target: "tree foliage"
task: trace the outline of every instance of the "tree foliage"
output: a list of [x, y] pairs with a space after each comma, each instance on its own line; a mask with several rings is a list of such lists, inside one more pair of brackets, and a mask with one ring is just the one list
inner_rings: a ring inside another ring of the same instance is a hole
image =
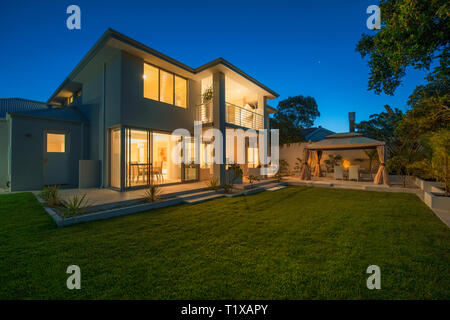
[[408, 104], [411, 108], [406, 114], [405, 120], [403, 124], [405, 131], [414, 131], [416, 135], [426, 134], [428, 132], [436, 131], [445, 128], [450, 128], [450, 111], [449, 107], [450, 97], [450, 85], [449, 58], [442, 61], [443, 64], [436, 68], [436, 70], [427, 77], [428, 83], [417, 87], [409, 98]]
[[397, 108], [392, 109], [389, 105], [384, 105], [385, 111], [378, 114], [374, 114], [370, 115], [369, 120], [365, 121], [355, 124], [357, 131], [370, 138], [386, 142], [388, 153], [392, 153], [394, 147], [397, 142], [398, 138], [395, 133], [397, 127], [404, 117], [404, 113]]
[[445, 0], [381, 0], [380, 5], [382, 29], [373, 35], [363, 34], [355, 49], [363, 56], [368, 58], [368, 64], [370, 68], [369, 89], [379, 93], [383, 92], [387, 94], [392, 95], [401, 82], [407, 67], [412, 67], [416, 69], [429, 69], [433, 62], [448, 58], [450, 26], [449, 16], [450, 6], [449, 2]]
[[272, 120], [272, 127], [279, 130], [279, 134], [280, 144], [303, 141], [302, 128], [307, 128], [312, 126], [316, 118], [320, 116], [317, 103], [313, 97], [308, 96], [306, 97], [299, 95], [300, 96], [290, 97], [284, 100], [280, 101], [277, 107], [278, 111]]
[[426, 77], [427, 83], [416, 87], [408, 101], [409, 109], [404, 115], [401, 111], [386, 108], [386, 112], [371, 116], [371, 120], [361, 122], [357, 127], [359, 131], [371, 137], [386, 141], [390, 157], [387, 168], [403, 176], [413, 174], [427, 178], [432, 177], [444, 182], [448, 194], [449, 175], [448, 160], [449, 152], [450, 112], [448, 107], [450, 98], [449, 74], [450, 2], [443, 0], [382, 0], [380, 4], [382, 29], [374, 35], [363, 35], [356, 48], [363, 58], [367, 56], [370, 69], [369, 88], [377, 93], [383, 92], [392, 95], [401, 82], [407, 67], [429, 70], [433, 66], [437, 67]]
[[450, 130], [446, 129], [442, 129], [432, 134], [430, 138], [430, 144], [432, 151], [432, 167], [433, 173], [436, 178], [444, 183], [445, 191], [446, 195], [450, 196], [450, 135]]

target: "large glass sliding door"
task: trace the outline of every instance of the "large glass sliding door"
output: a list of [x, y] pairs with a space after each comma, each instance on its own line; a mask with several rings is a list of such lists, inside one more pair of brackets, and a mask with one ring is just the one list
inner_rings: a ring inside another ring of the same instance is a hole
[[111, 139], [110, 158], [110, 186], [119, 189], [121, 188], [121, 131], [120, 127], [115, 129], [111, 130], [110, 141]]
[[[185, 141], [185, 154], [182, 153], [181, 143], [183, 137], [170, 134], [157, 132], [152, 132], [147, 129], [139, 129], [123, 127], [110, 130], [110, 186], [121, 190], [136, 187], [146, 186], [151, 183], [162, 184], [178, 183], [186, 181], [194, 181], [199, 179], [199, 165], [193, 164], [183, 164], [179, 162], [182, 159], [193, 162], [194, 156], [194, 142], [190, 140]], [[178, 152], [178, 157], [173, 157], [173, 155]]]
[[177, 151], [176, 149], [182, 137], [177, 136], [175, 137], [170, 134], [152, 132], [153, 140], [153, 150], [152, 154], [153, 160], [152, 176], [154, 182], [160, 184], [181, 182], [181, 164], [172, 157], [172, 153]]
[[183, 181], [194, 181], [199, 179], [199, 165], [194, 163], [195, 157], [195, 141], [192, 137], [191, 139], [185, 139], [184, 143], [185, 143], [184, 149], [185, 151], [184, 157], [183, 174]]
[[151, 178], [150, 171], [151, 173], [150, 150], [150, 134], [148, 130], [125, 128], [125, 187], [143, 186], [148, 185]]

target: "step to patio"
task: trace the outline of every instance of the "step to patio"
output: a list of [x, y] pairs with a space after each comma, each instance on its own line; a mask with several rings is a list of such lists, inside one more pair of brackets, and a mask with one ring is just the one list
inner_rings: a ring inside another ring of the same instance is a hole
[[261, 186], [257, 186], [266, 190], [267, 190], [271, 188], [278, 187], [278, 186], [282, 186], [284, 185], [283, 183], [273, 182], [272, 183]]
[[183, 203], [192, 204], [196, 204], [219, 198], [224, 197], [224, 194], [219, 194], [215, 193], [215, 194], [203, 196], [204, 197], [200, 197], [188, 199], [182, 200], [185, 202]]
[[[278, 181], [274, 179], [269, 179], [271, 180], [264, 180], [257, 182], [256, 181], [253, 185], [253, 188], [261, 188], [259, 187], [265, 188], [269, 185], [278, 185]], [[250, 184], [246, 183], [245, 185], [244, 183], [244, 189], [250, 189], [252, 188]]]
[[207, 190], [205, 191], [200, 191], [183, 194], [177, 196], [177, 198], [180, 198], [184, 200], [190, 200], [199, 198], [203, 198], [209, 196], [218, 194], [215, 191], [211, 190]]
[[265, 189], [268, 191], [276, 191], [286, 188], [286, 186], [282, 185], [277, 185], [279, 186], [275, 186], [270, 188]]
[[347, 184], [330, 184], [331, 187], [336, 188], [346, 189], [361, 190], [365, 190], [365, 186], [363, 186], [351, 184], [345, 185]]

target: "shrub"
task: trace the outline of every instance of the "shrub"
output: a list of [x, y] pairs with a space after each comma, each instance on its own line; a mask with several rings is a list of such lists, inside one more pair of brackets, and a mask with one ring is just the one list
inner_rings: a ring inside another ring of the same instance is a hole
[[378, 157], [378, 153], [376, 149], [368, 149], [370, 150], [363, 149], [364, 153], [365, 153], [369, 160], [369, 173], [372, 174], [372, 172], [373, 166], [372, 166], [374, 161], [377, 161]]
[[282, 179], [283, 175], [279, 170], [274, 176], [276, 180], [277, 178], [278, 183], [280, 183]]
[[79, 215], [85, 212], [86, 209], [91, 206], [86, 198], [87, 194], [83, 194], [80, 198], [79, 196], [75, 195], [67, 200], [63, 200], [63, 204], [65, 208], [64, 213], [64, 217], [69, 216], [75, 217], [75, 218]]
[[280, 159], [279, 166], [279, 172], [283, 175], [289, 175], [289, 164], [286, 160], [282, 159]]
[[432, 180], [433, 178], [433, 174], [432, 165], [430, 160], [426, 158], [419, 161], [416, 161], [411, 164], [410, 163], [410, 168], [411, 174], [425, 180]]
[[256, 176], [252, 175], [250, 175], [247, 177], [251, 186], [252, 189], [253, 187], [253, 183], [260, 180], [260, 178]]
[[61, 205], [61, 200], [59, 196], [59, 187], [56, 185], [52, 186], [44, 186], [43, 190], [39, 193], [39, 196], [45, 201], [46, 205], [52, 207], [56, 207]]
[[243, 177], [243, 172], [239, 165], [237, 164], [230, 164], [228, 168], [231, 174], [229, 176], [229, 183], [234, 184], [235, 182]]
[[[289, 165], [287, 161], [283, 159], [280, 159], [278, 171], [274, 174], [274, 177], [278, 180], [276, 181], [281, 182], [282, 177], [285, 176], [289, 175]], [[299, 159], [298, 157], [297, 159]]]
[[210, 87], [208, 88], [204, 91], [202, 95], [202, 99], [204, 103], [211, 101], [213, 98], [213, 89], [214, 88]]
[[220, 186], [219, 179], [217, 178], [211, 178], [207, 183], [207, 188], [210, 190], [216, 191], [218, 190]]
[[300, 174], [302, 168], [304, 164], [304, 162], [301, 158], [297, 157], [296, 156], [296, 160], [295, 164], [294, 169], [295, 174]]
[[224, 184], [223, 188], [224, 188], [225, 193], [230, 193], [232, 191], [233, 187], [233, 185], [229, 183], [225, 183], [227, 184]]
[[446, 196], [450, 196], [450, 160], [449, 162], [450, 154], [450, 130], [443, 129], [439, 131], [434, 133], [433, 133], [430, 139], [430, 144], [432, 151], [432, 166], [434, 175], [438, 181], [440, 181], [444, 183], [445, 192]]
[[160, 199], [161, 191], [162, 191], [160, 186], [152, 183], [152, 184], [149, 185], [145, 192], [145, 194], [144, 199], [148, 202], [154, 202], [159, 200]]
[[333, 172], [335, 166], [339, 165], [342, 159], [342, 156], [339, 154], [333, 155], [335, 154], [330, 154], [328, 155], [329, 159], [324, 160], [327, 170], [327, 172]]

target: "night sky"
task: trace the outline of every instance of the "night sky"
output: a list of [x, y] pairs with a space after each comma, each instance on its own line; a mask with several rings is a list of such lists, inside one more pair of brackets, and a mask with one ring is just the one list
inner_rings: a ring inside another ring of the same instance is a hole
[[[112, 28], [192, 67], [197, 67], [218, 57], [223, 57], [279, 94], [281, 98], [268, 101], [271, 106], [277, 106], [277, 100], [300, 94], [314, 96], [322, 116], [314, 123], [340, 133], [348, 129], [347, 112], [356, 111], [357, 122], [368, 118], [370, 114], [382, 111], [385, 104], [405, 110], [408, 97], [417, 85], [424, 83], [425, 72], [408, 69], [402, 85], [393, 96], [380, 95], [367, 91], [368, 77], [367, 63], [354, 49], [362, 33], [374, 33], [366, 28], [367, 6], [380, 2], [375, 0], [319, 1], [181, 1], [60, 1], [0, 1], [0, 97], [20, 97], [45, 102], [108, 27]], [[81, 30], [68, 30], [66, 26], [66, 9], [71, 3], [81, 7]]]

